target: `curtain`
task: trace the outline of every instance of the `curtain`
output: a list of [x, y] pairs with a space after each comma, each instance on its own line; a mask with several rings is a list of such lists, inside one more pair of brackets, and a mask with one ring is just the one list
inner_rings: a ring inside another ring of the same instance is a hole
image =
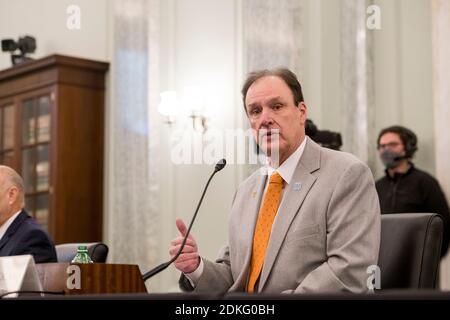
[[113, 17], [112, 25], [113, 49], [112, 58], [109, 121], [109, 127], [107, 135], [109, 152], [108, 161], [106, 211], [107, 230], [106, 239], [110, 248], [109, 261], [116, 263], [125, 263], [138, 264], [143, 273], [160, 261], [158, 254], [159, 225], [160, 217], [158, 192], [159, 188], [158, 158], [159, 138], [158, 131], [159, 121], [154, 121], [159, 90], [158, 85], [158, 72], [159, 0], [116, 0], [111, 3]]
[[368, 164], [372, 169], [375, 168], [376, 158], [373, 142], [368, 138], [374, 136], [375, 122], [373, 100], [373, 74], [372, 70], [373, 64], [371, 31], [366, 28], [366, 10], [370, 1], [350, 0], [343, 0], [341, 4], [341, 52], [342, 118], [342, 128], [343, 150], [352, 153]]

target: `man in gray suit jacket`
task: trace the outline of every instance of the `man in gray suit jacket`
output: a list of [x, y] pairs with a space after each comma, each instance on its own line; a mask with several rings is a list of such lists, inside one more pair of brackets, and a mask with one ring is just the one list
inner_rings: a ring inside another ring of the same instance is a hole
[[[322, 148], [305, 135], [306, 108], [297, 76], [287, 69], [257, 71], [250, 74], [242, 89], [245, 110], [257, 143], [269, 159], [269, 165], [257, 171], [240, 185], [233, 200], [229, 228], [229, 244], [223, 248], [215, 262], [200, 257], [195, 239], [190, 234], [183, 252], [175, 262], [175, 266], [181, 271], [180, 285], [183, 290], [191, 291], [282, 293], [325, 292], [367, 292], [368, 267], [377, 264], [380, 240], [380, 209], [372, 175], [368, 167], [354, 156], [346, 153]], [[177, 218], [176, 223], [181, 235], [171, 242], [170, 254], [174, 257], [187, 230], [184, 222]], [[268, 191], [274, 174], [282, 177], [280, 191], [275, 198], [277, 206], [270, 203], [266, 206], [267, 197], [274, 199], [273, 193]], [[261, 217], [272, 209], [274, 218]], [[257, 256], [262, 254], [263, 262], [259, 269]], [[270, 234], [265, 238], [260, 235], [264, 230]]]

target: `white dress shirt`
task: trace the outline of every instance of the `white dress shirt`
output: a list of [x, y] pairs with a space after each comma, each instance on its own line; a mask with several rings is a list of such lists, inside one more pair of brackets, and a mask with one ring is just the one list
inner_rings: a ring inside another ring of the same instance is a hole
[[20, 210], [17, 212], [12, 216], [4, 223], [0, 226], [0, 241], [4, 235], [9, 227], [17, 217], [20, 213], [23, 210]]
[[[290, 185], [292, 182], [292, 178], [293, 176], [299, 161], [304, 151], [306, 143], [306, 135], [300, 145], [278, 168], [274, 168], [269, 165], [264, 166], [260, 170], [262, 175], [267, 175], [270, 177], [275, 171], [278, 172], [283, 179], [286, 184]], [[193, 287], [195, 287], [195, 284], [203, 273], [204, 263], [200, 257], [200, 263], [197, 269], [191, 273], [185, 273], [185, 275]], [[269, 179], [266, 179], [264, 193], [266, 192], [269, 184]], [[284, 200], [284, 187], [281, 201], [279, 206], [280, 208]]]

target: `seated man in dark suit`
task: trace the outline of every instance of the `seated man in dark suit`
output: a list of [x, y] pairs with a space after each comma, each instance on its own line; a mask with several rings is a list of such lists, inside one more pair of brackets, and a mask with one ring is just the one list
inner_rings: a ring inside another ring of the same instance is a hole
[[56, 251], [54, 245], [46, 233], [27, 213], [24, 209], [24, 186], [22, 178], [12, 169], [6, 166], [0, 166], [0, 256], [9, 256], [29, 254], [33, 256], [36, 263], [53, 262], [57, 262]]

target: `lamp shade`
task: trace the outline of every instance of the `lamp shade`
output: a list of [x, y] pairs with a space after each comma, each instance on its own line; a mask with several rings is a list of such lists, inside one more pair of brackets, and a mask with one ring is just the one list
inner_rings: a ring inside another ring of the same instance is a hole
[[171, 117], [176, 116], [178, 111], [178, 108], [177, 95], [175, 91], [167, 91], [160, 93], [161, 100], [158, 106], [158, 112], [164, 116]]

